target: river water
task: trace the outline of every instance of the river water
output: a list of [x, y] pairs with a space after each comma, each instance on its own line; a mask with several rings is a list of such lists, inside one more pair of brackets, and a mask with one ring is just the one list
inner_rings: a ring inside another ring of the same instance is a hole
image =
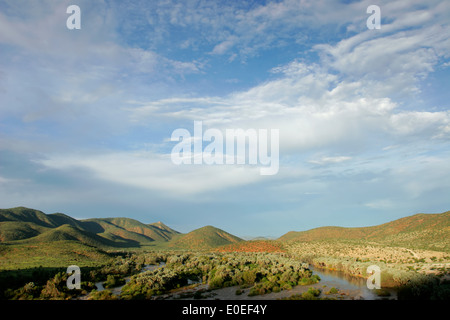
[[[272, 293], [262, 296], [256, 296], [251, 298], [262, 298], [275, 299], [288, 296], [295, 293], [300, 293], [306, 291], [308, 287], [313, 287], [321, 289], [323, 293], [328, 292], [333, 287], [339, 290], [337, 294], [333, 295], [322, 294], [321, 296], [350, 298], [351, 299], [376, 300], [384, 298], [385, 299], [397, 299], [397, 292], [393, 289], [382, 288], [384, 291], [389, 293], [389, 295], [385, 297], [379, 297], [374, 290], [367, 289], [367, 280], [363, 278], [349, 275], [343, 272], [318, 268], [311, 266], [309, 268], [321, 278], [320, 282], [314, 285], [304, 286], [297, 286], [290, 290], [277, 293]], [[247, 299], [251, 297], [239, 296], [234, 294], [237, 287], [214, 290], [218, 295], [216, 298], [227, 299]], [[154, 270], [166, 264], [162, 262], [158, 265], [146, 265], [141, 272], [144, 272], [150, 270]], [[113, 294], [119, 295], [123, 286], [124, 285], [110, 289]], [[102, 282], [95, 283], [98, 291], [106, 290], [105, 289]], [[130, 282], [130, 277], [125, 278], [126, 283]]]
[[[124, 285], [112, 288], [108, 289], [115, 295], [120, 295], [120, 293], [122, 289], [125, 284], [129, 282], [131, 277], [126, 277], [125, 279], [124, 277], [125, 283]], [[141, 271], [141, 273], [144, 272], [151, 270], [154, 270], [160, 267], [165, 265], [165, 262], [161, 262], [157, 265], [145, 265]], [[105, 290], [103, 283], [105, 281], [99, 281], [101, 282], [96, 282], [95, 285], [97, 289], [97, 291], [101, 291]]]
[[358, 299], [371, 300], [377, 300], [382, 298], [387, 299], [397, 299], [397, 293], [395, 289], [389, 288], [380, 288], [389, 295], [385, 297], [381, 297], [376, 294], [375, 290], [368, 289], [367, 284], [367, 279], [362, 278], [349, 275], [343, 272], [325, 269], [316, 268], [310, 265], [310, 269], [314, 272], [312, 273], [319, 275], [320, 279], [319, 285], [323, 286], [325, 285], [328, 289], [322, 290], [324, 291], [328, 290], [333, 287], [337, 288], [341, 293], [343, 292], [354, 298]]

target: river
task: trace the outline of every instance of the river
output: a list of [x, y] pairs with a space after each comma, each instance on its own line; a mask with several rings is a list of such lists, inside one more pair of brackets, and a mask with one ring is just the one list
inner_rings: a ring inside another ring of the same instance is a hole
[[[245, 294], [237, 296], [235, 293], [238, 286], [213, 290], [214, 294], [212, 298], [217, 299], [247, 299], [251, 300], [256, 299], [273, 299], [284, 298], [294, 294], [300, 294], [306, 291], [310, 286], [322, 290], [321, 297], [326, 297], [344, 299], [360, 299], [365, 300], [392, 299], [397, 299], [397, 294], [395, 290], [390, 288], [382, 288], [384, 292], [390, 294], [385, 297], [378, 296], [374, 290], [367, 289], [367, 280], [363, 278], [349, 275], [343, 272], [318, 268], [311, 266], [309, 268], [321, 278], [320, 282], [314, 285], [300, 286], [296, 286], [291, 290], [286, 290], [276, 293], [270, 293], [265, 295], [249, 297]], [[159, 265], [146, 265], [141, 272], [155, 269], [165, 265], [162, 261]], [[124, 285], [110, 289], [112, 293], [119, 296], [123, 286]], [[97, 291], [106, 290], [103, 286], [103, 282], [96, 282]], [[332, 294], [328, 293], [332, 287], [338, 289], [338, 293]], [[131, 277], [126, 277], [125, 280], [127, 284]]]
[[[328, 289], [334, 287], [339, 289], [339, 292], [344, 292], [350, 296], [357, 299], [372, 300], [377, 300], [382, 298], [376, 294], [375, 291], [367, 288], [367, 279], [359, 277], [352, 276], [340, 271], [317, 268], [310, 265], [310, 269], [319, 276], [321, 280], [319, 284], [323, 286], [326, 285]], [[395, 289], [389, 288], [382, 288], [384, 293], [389, 295], [383, 298], [390, 299], [397, 299], [397, 293]]]
[[[129, 282], [131, 277], [129, 276], [124, 278], [125, 282], [125, 284], [117, 287], [112, 288], [108, 289], [112, 292], [112, 294], [119, 296], [124, 285], [128, 283]], [[141, 273], [144, 272], [151, 270], [154, 270], [165, 265], [165, 262], [161, 262], [157, 265], [153, 265], [153, 264], [146, 265], [142, 268]], [[105, 281], [99, 281], [101, 282], [96, 282], [95, 285], [97, 289], [97, 291], [101, 291], [105, 290], [103, 283]], [[88, 297], [86, 296], [88, 295], [84, 296], [82, 297]]]

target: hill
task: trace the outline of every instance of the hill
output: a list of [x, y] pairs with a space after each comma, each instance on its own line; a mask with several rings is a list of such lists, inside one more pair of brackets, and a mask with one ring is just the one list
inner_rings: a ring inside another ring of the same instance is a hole
[[78, 220], [62, 213], [46, 214], [38, 210], [21, 207], [7, 209], [0, 209], [0, 242], [25, 243], [48, 242], [66, 240], [77, 241], [85, 245], [103, 248], [112, 248], [137, 247], [157, 241], [166, 242], [179, 233], [160, 222], [153, 224], [144, 224], [136, 220], [128, 218], [99, 218], [82, 220]]
[[15, 207], [17, 208], [4, 209], [0, 209], [0, 222], [14, 221], [17, 222], [26, 222], [35, 225], [48, 228], [55, 227], [59, 225], [55, 220], [53, 220], [51, 215], [47, 215], [41, 211], [27, 208], [23, 207]]
[[439, 214], [418, 214], [406, 217], [376, 226], [351, 228], [341, 227], [321, 227], [305, 231], [298, 232], [294, 231], [289, 232], [279, 238], [280, 241], [306, 241], [329, 240], [365, 240], [374, 241], [390, 245], [413, 245], [418, 248], [437, 250], [449, 250], [450, 226], [450, 211]]
[[148, 224], [148, 226], [156, 228], [162, 232], [162, 233], [167, 235], [165, 236], [169, 239], [176, 235], [181, 233], [167, 226], [163, 223], [161, 221], [157, 221], [159, 222]]
[[211, 226], [206, 226], [201, 228], [194, 230], [186, 234], [181, 235], [169, 243], [169, 247], [180, 249], [188, 249], [192, 250], [201, 249], [210, 249], [216, 247], [239, 242], [243, 240], [235, 236], [215, 227]]
[[107, 239], [113, 240], [126, 239], [135, 241], [143, 244], [155, 241], [168, 241], [175, 235], [179, 233], [171, 228], [163, 229], [151, 224], [147, 225], [133, 219], [127, 218], [95, 218], [93, 219], [82, 220], [84, 228], [89, 231], [97, 234]]

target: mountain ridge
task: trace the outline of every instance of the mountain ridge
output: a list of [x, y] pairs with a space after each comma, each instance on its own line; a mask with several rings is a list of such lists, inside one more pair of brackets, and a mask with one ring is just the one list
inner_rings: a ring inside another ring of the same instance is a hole
[[58, 213], [46, 214], [41, 211], [24, 207], [17, 207], [6, 209], [0, 209], [0, 242], [9, 242], [20, 241], [21, 243], [63, 240], [75, 240], [90, 246], [109, 247], [135, 247], [147, 244], [157, 241], [163, 242], [171, 239], [173, 235], [179, 234], [179, 232], [164, 225], [157, 226], [150, 224], [144, 224], [134, 219], [122, 217], [116, 218], [95, 218], [78, 220], [62, 213]]
[[290, 231], [276, 239], [283, 242], [300, 241], [339, 240], [361, 240], [374, 241], [395, 246], [410, 245], [414, 242], [419, 247], [430, 249], [441, 249], [450, 250], [450, 245], [448, 240], [450, 237], [450, 211], [445, 211], [447, 212], [430, 214], [420, 213], [398, 219], [378, 225], [365, 227], [347, 227], [327, 226], [315, 228], [304, 231]]
[[[165, 247], [175, 249], [207, 249], [240, 242], [245, 240], [213, 226], [205, 226], [194, 230], [188, 233], [181, 233], [169, 227], [160, 221], [146, 224], [132, 218], [120, 217], [83, 219], [79, 220], [62, 213], [45, 214], [41, 211], [24, 207], [17, 207], [8, 209], [0, 209], [0, 242], [17, 242], [21, 243], [66, 240], [78, 241], [88, 246], [118, 248], [150, 246], [155, 243], [164, 244]], [[365, 227], [350, 227], [328, 226], [315, 228], [304, 231], [290, 231], [273, 241], [287, 242], [292, 241], [342, 240], [358, 240], [379, 241], [391, 245], [407, 245], [413, 241], [427, 243], [429, 248], [433, 246], [450, 250], [446, 240], [450, 238], [450, 211], [431, 214], [420, 213], [398, 219], [378, 225]]]
[[[76, 241], [84, 245], [103, 249], [108, 248], [127, 248], [147, 246], [156, 243], [161, 245], [169, 243], [169, 247], [174, 249], [181, 248], [203, 249], [231, 243], [243, 240], [235, 236], [213, 226], [208, 226], [194, 230], [185, 235], [169, 227], [160, 221], [153, 223], [145, 224], [135, 219], [123, 217], [94, 218], [78, 220], [62, 213], [45, 214], [41, 211], [24, 207], [16, 207], [7, 209], [0, 209], [0, 243], [10, 242], [19, 244], [38, 243], [57, 241]], [[189, 242], [198, 243], [199, 247], [188, 245]]]

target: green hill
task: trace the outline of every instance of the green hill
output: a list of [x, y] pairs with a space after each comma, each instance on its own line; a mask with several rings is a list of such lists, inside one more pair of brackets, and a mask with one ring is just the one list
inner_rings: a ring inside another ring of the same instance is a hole
[[55, 225], [60, 226], [67, 224], [77, 228], [80, 229], [84, 230], [83, 222], [80, 221], [62, 213], [56, 213], [52, 214], [47, 215], [51, 221], [53, 221]]
[[17, 208], [4, 209], [0, 209], [0, 222], [10, 221], [23, 222], [27, 222], [44, 227], [48, 227], [49, 228], [58, 226], [58, 224], [53, 221], [51, 217], [40, 211], [23, 207], [15, 207]]
[[94, 219], [78, 220], [61, 213], [46, 214], [41, 211], [22, 207], [7, 209], [0, 209], [0, 241], [3, 242], [37, 243], [66, 240], [77, 241], [85, 245], [99, 247], [104, 249], [108, 247], [112, 248], [137, 247], [149, 244], [156, 241], [161, 242], [166, 242], [179, 233], [159, 222], [154, 224], [144, 224], [136, 220], [128, 218], [98, 218]]
[[46, 214], [41, 211], [22, 207], [7, 209], [0, 209], [0, 269], [13, 269], [40, 266], [62, 266], [76, 263], [81, 266], [87, 266], [104, 262], [110, 256], [106, 251], [126, 250], [150, 245], [154, 243], [166, 243], [179, 233], [159, 222], [152, 224], [144, 224], [136, 220], [127, 218], [111, 218], [78, 220], [61, 213]]
[[345, 227], [321, 227], [305, 231], [298, 232], [294, 231], [289, 232], [279, 238], [280, 241], [306, 241], [329, 240], [365, 240], [374, 241], [390, 245], [411, 246], [418, 248], [437, 250], [450, 250], [450, 245], [448, 239], [450, 239], [450, 211], [439, 214], [418, 214], [399, 219], [379, 225], [368, 227], [347, 228]]
[[169, 241], [178, 232], [166, 226], [166, 229], [160, 228], [155, 225], [150, 224], [146, 225], [136, 220], [128, 218], [106, 218], [100, 219], [96, 218], [96, 219], [81, 220], [86, 223], [84, 225], [89, 231], [98, 233], [98, 234], [109, 239], [111, 234], [122, 238], [129, 239], [144, 243], [155, 241]]
[[66, 240], [75, 241], [85, 245], [98, 248], [115, 247], [134, 247], [139, 245], [139, 243], [130, 239], [107, 239], [96, 234], [91, 233], [87, 231], [81, 230], [73, 226], [65, 224], [56, 228], [48, 230], [32, 238], [23, 240], [20, 242], [25, 243], [41, 243]]
[[29, 238], [34, 237], [49, 229], [40, 225], [31, 222], [9, 221], [0, 222], [0, 242], [19, 240], [25, 239]]
[[206, 226], [179, 236], [174, 239], [169, 243], [169, 247], [194, 250], [199, 249], [208, 249], [229, 244], [239, 242], [243, 240], [220, 229], [216, 228], [212, 226]]

